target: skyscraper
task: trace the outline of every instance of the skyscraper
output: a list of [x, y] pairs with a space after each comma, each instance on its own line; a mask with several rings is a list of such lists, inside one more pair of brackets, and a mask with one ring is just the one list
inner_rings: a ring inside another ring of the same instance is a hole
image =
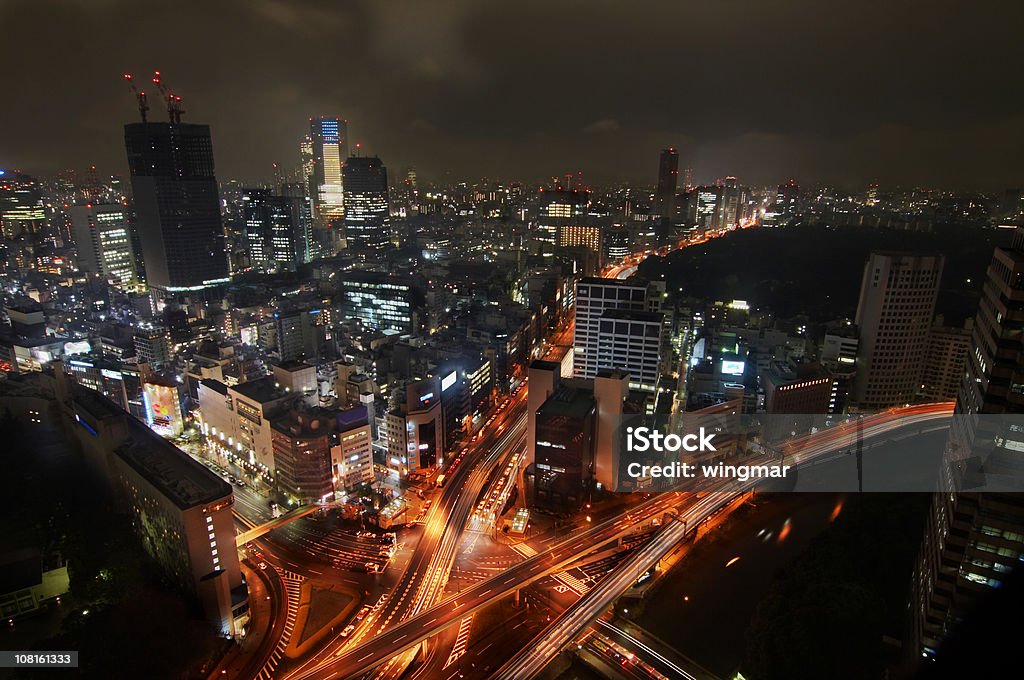
[[250, 260], [255, 268], [267, 271], [294, 270], [298, 264], [306, 261], [307, 241], [308, 236], [303, 213], [303, 198], [273, 195], [269, 190], [249, 189], [243, 194], [242, 201], [247, 243], [249, 247]]
[[228, 281], [228, 264], [225, 247], [209, 125], [176, 123], [140, 122], [125, 125], [125, 139], [137, 217], [137, 223], [148, 285], [169, 292], [196, 290]]
[[879, 410], [912, 402], [919, 390], [944, 262], [943, 256], [876, 252], [871, 254], [865, 267], [856, 318], [860, 334], [857, 359], [858, 371], [854, 382], [853, 401], [861, 410]]
[[126, 208], [121, 204], [99, 205], [88, 204], [84, 206], [72, 206], [69, 210], [73, 236], [78, 251], [78, 270], [97, 274], [115, 280], [118, 286], [131, 286], [136, 280], [135, 265]]
[[666, 220], [671, 220], [674, 216], [675, 197], [678, 183], [678, 171], [679, 157], [677, 151], [673, 148], [669, 148], [662, 151], [660, 156], [657, 183], [652, 214]]
[[599, 369], [624, 369], [630, 373], [630, 388], [651, 391], [655, 389], [659, 357], [649, 355], [658, 353], [661, 332], [655, 332], [655, 326], [660, 327], [662, 316], [652, 317], [647, 312], [660, 312], [660, 300], [656, 300], [648, 284], [636, 284], [612, 279], [584, 278], [577, 284], [573, 368], [575, 377], [594, 378]]
[[589, 195], [587, 191], [562, 189], [560, 186], [552, 190], [541, 190], [536, 239], [549, 243], [553, 246], [557, 245], [560, 229], [565, 226], [579, 224], [579, 220], [587, 214], [589, 203]]
[[5, 238], [13, 239], [25, 234], [34, 234], [43, 230], [46, 224], [46, 213], [38, 183], [32, 178], [23, 174], [0, 171], [0, 227]]
[[389, 241], [389, 215], [387, 171], [379, 157], [366, 157], [354, 156], [349, 157], [344, 167], [344, 176], [346, 203], [344, 214], [345, 235], [349, 250], [361, 258], [382, 251]]
[[331, 221], [344, 217], [344, 188], [343, 167], [349, 154], [347, 121], [334, 117], [321, 116], [309, 119], [310, 128], [309, 135], [302, 145], [304, 174], [308, 174], [311, 195], [313, 199], [314, 216], [322, 227], [326, 227]]
[[[942, 488], [935, 496], [913, 580], [914, 598], [911, 608], [913, 628], [913, 653], [932, 658], [943, 641], [980, 597], [1001, 586], [1008, 573], [1018, 568], [1024, 553], [1024, 501], [1021, 494], [998, 492], [972, 493]], [[1024, 228], [1018, 227], [1010, 248], [996, 248], [987, 275], [973, 329], [971, 347], [968, 351], [947, 449], [953, 458], [974, 454], [976, 445], [987, 438], [985, 474], [1011, 473], [1002, 479], [1012, 482], [1020, 479], [1024, 447], [1018, 417], [1003, 423], [995, 414], [1024, 414], [1024, 333]], [[978, 438], [978, 431], [995, 429]]]

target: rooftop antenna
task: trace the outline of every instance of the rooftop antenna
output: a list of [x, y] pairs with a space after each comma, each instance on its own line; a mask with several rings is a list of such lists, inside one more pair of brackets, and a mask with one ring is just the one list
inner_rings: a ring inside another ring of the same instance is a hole
[[145, 92], [138, 90], [134, 83], [132, 74], [126, 73], [123, 76], [127, 83], [131, 91], [136, 98], [138, 103], [138, 109], [143, 123], [147, 122], [147, 113], [150, 108], [147, 101], [147, 96]]

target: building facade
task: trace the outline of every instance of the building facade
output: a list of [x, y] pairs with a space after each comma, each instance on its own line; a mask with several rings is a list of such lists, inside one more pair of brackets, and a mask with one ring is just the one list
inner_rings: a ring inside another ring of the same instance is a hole
[[137, 219], [137, 228], [149, 287], [170, 293], [201, 289], [228, 281], [228, 267], [209, 125], [142, 122], [125, 125], [125, 139]]
[[865, 266], [856, 318], [859, 335], [856, 378], [854, 384], [853, 402], [863, 411], [880, 410], [913, 402], [919, 391], [944, 261], [943, 256], [894, 253], [872, 253]]

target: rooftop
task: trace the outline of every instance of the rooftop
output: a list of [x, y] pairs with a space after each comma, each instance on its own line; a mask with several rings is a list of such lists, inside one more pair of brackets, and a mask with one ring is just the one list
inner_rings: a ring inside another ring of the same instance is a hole
[[116, 455], [124, 461], [182, 510], [209, 503], [232, 495], [232, 487], [171, 443], [158, 435], [136, 419], [127, 417], [129, 439], [116, 450]]
[[241, 383], [230, 388], [240, 395], [251, 401], [263, 404], [277, 400], [288, 395], [277, 386], [275, 379], [271, 376], [261, 378], [243, 383]]
[[562, 416], [582, 420], [595, 409], [595, 401], [591, 392], [570, 387], [561, 387], [548, 398], [538, 411], [538, 415], [551, 416]]

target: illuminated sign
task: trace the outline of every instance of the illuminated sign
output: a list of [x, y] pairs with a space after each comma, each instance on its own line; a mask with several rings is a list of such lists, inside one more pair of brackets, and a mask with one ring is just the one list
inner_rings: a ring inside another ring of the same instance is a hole
[[727, 360], [723, 360], [721, 370], [722, 374], [731, 375], [743, 375], [745, 368], [745, 361]]
[[101, 375], [107, 378], [117, 380], [121, 380], [122, 376], [121, 372], [108, 369], [101, 369]]
[[66, 342], [63, 347], [63, 351], [65, 355], [85, 354], [90, 353], [92, 348], [90, 342], [87, 340], [78, 341]]
[[448, 390], [452, 385], [454, 385], [457, 379], [457, 375], [455, 371], [452, 371], [450, 374], [442, 378], [441, 383], [441, 391], [444, 392]]
[[434, 393], [433, 392], [429, 392], [419, 397], [419, 401], [422, 403], [426, 403], [434, 397]]
[[143, 394], [147, 424], [155, 431], [165, 437], [172, 437], [180, 435], [183, 430], [183, 422], [177, 387], [150, 383], [145, 383]]

